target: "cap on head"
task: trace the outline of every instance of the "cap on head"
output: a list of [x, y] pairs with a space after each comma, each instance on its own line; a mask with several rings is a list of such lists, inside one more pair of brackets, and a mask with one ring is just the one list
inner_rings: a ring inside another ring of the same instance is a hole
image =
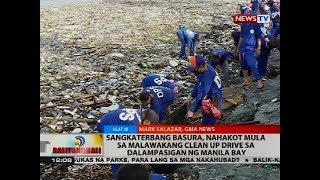
[[191, 72], [195, 70], [204, 65], [205, 65], [205, 61], [203, 57], [199, 55], [195, 55], [197, 56], [191, 56], [189, 60], [189, 65], [187, 69], [187, 72]]

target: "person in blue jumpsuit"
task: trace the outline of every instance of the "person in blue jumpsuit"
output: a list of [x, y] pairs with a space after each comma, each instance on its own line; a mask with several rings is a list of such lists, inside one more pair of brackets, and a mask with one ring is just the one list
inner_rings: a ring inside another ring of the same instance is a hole
[[[241, 33], [239, 43], [236, 51], [239, 56], [241, 60], [241, 68], [243, 76], [244, 81], [243, 85], [245, 89], [249, 89], [249, 88], [251, 84], [251, 78], [248, 74], [248, 70], [250, 69], [254, 76], [256, 81], [257, 81], [257, 88], [258, 90], [262, 90], [264, 86], [262, 82], [261, 77], [258, 71], [256, 63], [256, 57], [260, 56], [261, 50], [261, 36], [262, 32], [261, 31], [260, 24], [242, 24], [241, 27]], [[249, 13], [254, 13], [251, 11], [249, 11]]]
[[[187, 118], [192, 118], [196, 112], [201, 108], [202, 100], [206, 97], [213, 100], [215, 104], [218, 109], [222, 109], [223, 103], [224, 102], [221, 82], [220, 78], [218, 74], [212, 66], [206, 64], [205, 59], [201, 56], [198, 55], [190, 57], [189, 64], [190, 64], [187, 69], [187, 72], [191, 72], [196, 75], [197, 81], [192, 91], [191, 96], [184, 102], [191, 105], [193, 100], [194, 100], [193, 104], [190, 109], [187, 113]], [[202, 125], [212, 125], [216, 124], [216, 120], [213, 116], [209, 116], [204, 114], [203, 115]]]
[[272, 35], [270, 36], [277, 38], [277, 37], [280, 33], [280, 8], [278, 4], [273, 1], [269, 1], [270, 3], [270, 9], [272, 25], [270, 34]]
[[[200, 34], [192, 31], [188, 28], [184, 26], [180, 26], [178, 32], [177, 30], [177, 35], [180, 41], [181, 45], [180, 53], [179, 58], [186, 60], [187, 58], [187, 54], [190, 56], [195, 55], [196, 51], [196, 48], [198, 44], [201, 40], [202, 38]], [[186, 53], [186, 48], [188, 48], [188, 53]]]
[[[237, 47], [239, 43], [240, 38], [240, 34], [241, 34], [240, 30], [235, 30], [231, 32], [231, 37], [232, 37], [234, 42], [234, 46]], [[251, 12], [252, 4], [250, 3], [246, 3], [248, 4], [244, 4], [240, 5], [240, 13], [243, 14], [248, 13], [250, 10]]]
[[[278, 27], [276, 26], [280, 26], [280, 9], [279, 5], [275, 2], [271, 0], [268, 2], [268, 6], [270, 7], [271, 18], [272, 22], [272, 29], [274, 30]], [[271, 34], [273, 34], [272, 31]]]
[[[273, 23], [269, 22], [271, 23], [259, 24], [261, 25], [260, 29], [261, 27], [261, 51], [260, 55], [257, 59], [258, 63], [257, 65], [260, 76], [263, 77], [267, 76], [267, 63], [269, 55], [270, 55], [271, 49], [267, 44], [270, 38], [270, 34], [271, 24]], [[259, 2], [258, 14], [266, 14], [271, 15], [270, 10], [270, 9], [267, 4], [266, 4], [262, 2], [260, 4]], [[264, 78], [261, 79], [265, 80]]]
[[[239, 42], [240, 38], [241, 32], [240, 30], [235, 30], [231, 32], [231, 37], [233, 38], [234, 44], [234, 52], [236, 52]], [[243, 14], [247, 13], [247, 12], [251, 11], [252, 4], [250, 2], [244, 5], [240, 5], [240, 13]], [[239, 59], [238, 54], [239, 53], [235, 53], [235, 58], [238, 59]], [[241, 75], [242, 77], [242, 72]]]
[[272, 48], [277, 48], [280, 52], [280, 35], [279, 37], [280, 33], [280, 25], [276, 27], [273, 32], [272, 32], [270, 41], [268, 42], [268, 46], [270, 46]]
[[280, 52], [280, 38], [278, 37], [280, 34], [280, 2], [270, 1], [271, 2], [272, 2], [270, 6], [271, 16], [272, 24], [271, 33], [270, 31], [271, 37], [272, 37], [277, 40], [278, 40], [273, 47], [276, 47]]
[[260, 0], [251, 0], [252, 7], [251, 8], [253, 14], [257, 14], [259, 10], [259, 8]]
[[265, 27], [262, 23], [261, 27], [262, 33], [261, 54], [258, 58], [258, 69], [260, 76], [267, 76], [267, 63], [272, 49], [276, 47], [277, 49], [277, 45], [272, 42], [278, 41], [276, 39], [280, 31], [280, 21], [279, 19], [278, 12], [280, 13], [277, 8], [275, 3], [271, 4], [274, 6], [270, 8], [270, 11], [267, 11], [267, 4], [261, 3], [260, 4], [260, 12], [263, 14], [270, 14], [271, 18], [271, 22], [269, 27]]
[[[104, 126], [107, 125], [138, 125], [142, 124], [143, 125], [158, 124], [159, 120], [159, 117], [156, 112], [153, 111], [148, 109], [142, 112], [142, 114], [140, 110], [132, 109], [117, 109], [106, 114], [102, 117], [97, 125], [97, 131], [102, 134], [104, 133]], [[122, 164], [113, 164], [111, 165], [112, 169], [112, 173], [115, 177], [117, 171], [121, 165]]]
[[165, 78], [166, 77], [156, 74], [151, 74], [147, 76], [142, 80], [142, 87], [145, 88], [153, 86], [161, 86], [166, 87], [172, 90], [176, 93], [178, 93], [178, 89], [179, 89], [178, 85]]
[[219, 66], [222, 68], [223, 78], [223, 86], [226, 87], [230, 86], [229, 79], [229, 69], [228, 58], [233, 57], [234, 57], [234, 53], [223, 48], [213, 48], [209, 56], [209, 62], [212, 67], [216, 69], [217, 66]]
[[148, 87], [143, 89], [141, 93], [139, 94], [138, 99], [141, 103], [141, 106], [145, 108], [149, 108], [155, 111], [159, 116], [159, 121], [161, 122], [167, 115], [171, 113], [171, 109], [170, 105], [176, 100], [176, 93], [172, 90], [168, 88], [160, 86], [151, 86], [153, 87]]

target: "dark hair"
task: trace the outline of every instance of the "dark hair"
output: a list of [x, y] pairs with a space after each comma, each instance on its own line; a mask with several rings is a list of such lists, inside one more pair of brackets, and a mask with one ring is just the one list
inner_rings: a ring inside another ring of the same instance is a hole
[[150, 96], [150, 95], [147, 91], [143, 91], [139, 94], [138, 99], [138, 100], [143, 102], [148, 101], [148, 100]]
[[149, 172], [145, 166], [138, 164], [123, 164], [118, 170], [116, 174], [116, 176], [115, 180], [149, 180]]
[[142, 124], [144, 120], [149, 120], [151, 124], [158, 124], [159, 122], [159, 116], [154, 110], [148, 109], [146, 110], [144, 110], [141, 114], [141, 118], [142, 122], [141, 122]]

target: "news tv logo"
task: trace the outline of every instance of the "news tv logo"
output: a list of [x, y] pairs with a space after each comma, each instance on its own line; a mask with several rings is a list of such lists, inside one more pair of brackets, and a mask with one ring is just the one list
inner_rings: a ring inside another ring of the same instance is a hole
[[102, 138], [99, 134], [77, 134], [79, 135], [73, 134], [40, 134], [40, 156], [54, 156], [87, 155], [102, 155], [103, 152], [102, 145], [103, 147]]
[[270, 23], [270, 17], [271, 19], [270, 15], [262, 15], [246, 14], [235, 14], [233, 17], [233, 22], [236, 24], [253, 24], [266, 23]]

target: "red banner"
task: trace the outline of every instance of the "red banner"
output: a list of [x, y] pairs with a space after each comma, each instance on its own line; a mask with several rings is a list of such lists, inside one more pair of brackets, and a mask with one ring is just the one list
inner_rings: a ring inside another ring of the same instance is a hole
[[215, 126], [195, 125], [182, 125], [184, 126], [176, 125], [142, 125], [138, 126], [138, 134], [279, 134], [280, 132], [280, 125], [219, 125]]

